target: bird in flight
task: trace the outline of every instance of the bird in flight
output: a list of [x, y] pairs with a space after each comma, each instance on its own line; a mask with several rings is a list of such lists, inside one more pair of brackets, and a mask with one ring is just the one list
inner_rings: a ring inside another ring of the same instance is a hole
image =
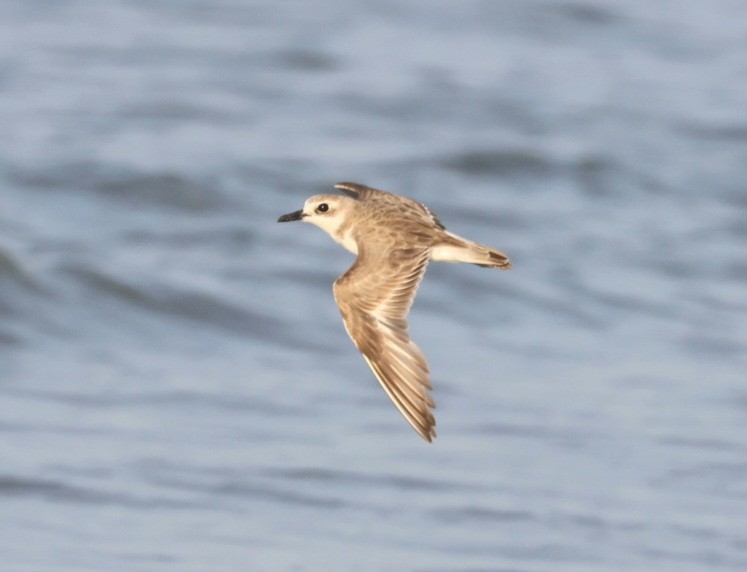
[[508, 256], [500, 250], [470, 241], [448, 231], [435, 215], [424, 205], [409, 198], [354, 183], [342, 182], [334, 186], [345, 195], [332, 194], [315, 195], [306, 200], [302, 209], [279, 217], [278, 222], [302, 221], [315, 224], [357, 257], [352, 266], [334, 282], [333, 291], [347, 332], [383, 388], [398, 409], [418, 434], [430, 443], [435, 436], [434, 402], [428, 392], [432, 389], [427, 362], [422, 352], [409, 336], [407, 316], [429, 261], [471, 263], [479, 266], [507, 270], [512, 267]]

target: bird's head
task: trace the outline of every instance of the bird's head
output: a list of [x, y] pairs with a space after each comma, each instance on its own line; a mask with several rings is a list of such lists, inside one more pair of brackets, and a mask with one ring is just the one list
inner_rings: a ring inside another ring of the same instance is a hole
[[353, 206], [354, 199], [341, 195], [323, 194], [313, 196], [306, 200], [302, 209], [282, 216], [278, 220], [278, 222], [286, 222], [302, 220], [316, 225], [335, 238], [338, 230], [345, 220]]

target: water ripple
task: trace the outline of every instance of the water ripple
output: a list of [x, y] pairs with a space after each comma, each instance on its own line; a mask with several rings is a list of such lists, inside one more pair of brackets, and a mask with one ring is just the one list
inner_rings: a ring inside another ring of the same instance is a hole
[[100, 163], [88, 162], [73, 162], [47, 167], [37, 166], [32, 169], [24, 169], [17, 167], [10, 169], [7, 176], [17, 185], [32, 189], [47, 190], [85, 189], [104, 197], [121, 201], [134, 208], [157, 207], [194, 212], [201, 212], [217, 210], [226, 206], [226, 201], [212, 185], [175, 172], [153, 173], [144, 173]]

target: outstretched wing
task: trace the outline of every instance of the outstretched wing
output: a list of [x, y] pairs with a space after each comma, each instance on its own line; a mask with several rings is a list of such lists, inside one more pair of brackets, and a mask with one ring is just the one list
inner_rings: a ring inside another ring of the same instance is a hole
[[[380, 195], [392, 195], [392, 193], [376, 189], [359, 184], [350, 182], [339, 182], [334, 185], [334, 187], [351, 197], [357, 200], [365, 200], [373, 198]], [[440, 229], [445, 230], [445, 227], [435, 214], [434, 214], [423, 204], [406, 197], [398, 197], [411, 207], [422, 212]]]
[[432, 387], [429, 380], [429, 369], [424, 355], [409, 336], [406, 318], [430, 258], [430, 248], [406, 248], [389, 251], [385, 260], [369, 255], [363, 247], [352, 267], [334, 283], [334, 294], [347, 331], [381, 385], [399, 410], [416, 431], [429, 443], [435, 436], [435, 419], [431, 410], [435, 405], [428, 392]]

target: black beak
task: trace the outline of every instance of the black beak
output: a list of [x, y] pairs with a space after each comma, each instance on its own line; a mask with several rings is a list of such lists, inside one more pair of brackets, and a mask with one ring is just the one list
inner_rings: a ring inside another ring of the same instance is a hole
[[283, 215], [279, 218], [277, 222], [285, 222], [296, 221], [300, 220], [305, 216], [302, 210], [299, 210], [292, 213], [287, 214]]

